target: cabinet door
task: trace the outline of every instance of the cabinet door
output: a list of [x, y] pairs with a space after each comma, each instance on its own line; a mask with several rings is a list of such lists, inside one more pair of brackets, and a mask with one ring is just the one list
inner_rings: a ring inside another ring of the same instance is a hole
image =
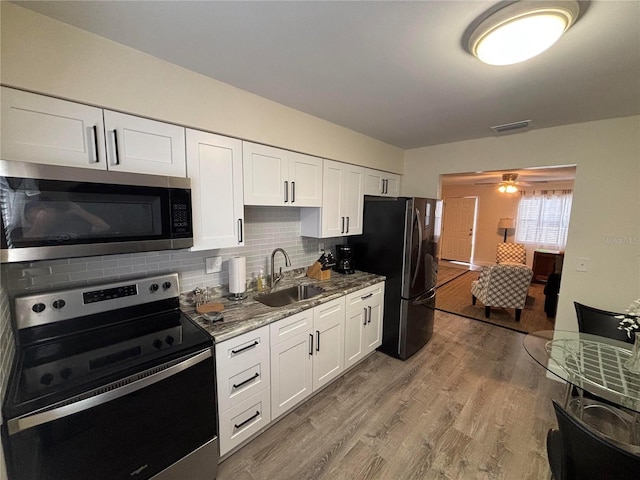
[[192, 251], [232, 247], [244, 244], [243, 226], [244, 218], [242, 168], [242, 145], [240, 140], [199, 131], [187, 129], [186, 134], [187, 162], [187, 175], [191, 180], [193, 213], [194, 245]]
[[364, 189], [364, 168], [351, 165], [345, 163], [345, 180], [343, 194], [344, 198], [343, 203], [344, 207], [343, 214], [347, 219], [345, 231], [345, 235], [357, 235], [362, 234], [363, 228]]
[[400, 175], [388, 173], [386, 175], [386, 182], [385, 195], [391, 197], [395, 197], [399, 196], [400, 192]]
[[1, 88], [1, 143], [2, 159], [38, 163], [100, 169], [107, 169], [104, 139], [104, 129], [102, 109], [4, 87]]
[[322, 204], [322, 185], [323, 162], [321, 158], [301, 154], [293, 152], [288, 152], [289, 162], [289, 171], [290, 205], [302, 207], [320, 207]]
[[136, 173], [186, 177], [185, 140], [185, 129], [179, 126], [147, 119], [131, 115], [105, 110], [104, 115], [107, 149], [108, 170]]
[[328, 160], [324, 160], [323, 173], [323, 203], [321, 215], [322, 217], [321, 237], [335, 237], [344, 235], [346, 222], [344, 212], [344, 197], [345, 173], [344, 164], [337, 162]]
[[312, 393], [313, 383], [312, 375], [313, 361], [313, 338], [312, 329], [271, 347], [271, 418], [274, 419], [286, 412]]
[[243, 142], [243, 167], [244, 189], [244, 205], [282, 206], [290, 204], [288, 161], [285, 150], [248, 142]]
[[347, 296], [346, 303], [345, 336], [345, 368], [348, 368], [355, 364], [362, 359], [365, 354], [364, 345], [364, 329], [366, 321], [366, 307], [358, 292]]
[[367, 316], [367, 323], [364, 329], [364, 346], [365, 354], [373, 351], [382, 344], [382, 334], [384, 303], [384, 282], [370, 288], [368, 292], [374, 295], [366, 300]]
[[385, 186], [383, 182], [383, 172], [378, 170], [368, 169], [368, 167], [365, 171], [365, 179], [364, 194], [367, 195], [379, 196], [383, 196], [385, 191]]
[[345, 313], [345, 297], [322, 304], [314, 308], [314, 337], [315, 335], [313, 370], [313, 387], [314, 391], [337, 377], [344, 369], [344, 335]]

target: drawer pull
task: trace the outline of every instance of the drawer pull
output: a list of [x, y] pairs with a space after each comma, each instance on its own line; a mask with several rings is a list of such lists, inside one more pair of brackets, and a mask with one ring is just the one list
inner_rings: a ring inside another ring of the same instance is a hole
[[362, 296], [361, 295], [361, 300], [364, 300], [373, 296], [373, 293], [369, 293], [369, 294]]
[[258, 411], [257, 410], [255, 414], [239, 424], [234, 424], [234, 426], [237, 430], [238, 429], [242, 427], [256, 418], [260, 415], [260, 412]]
[[250, 345], [243, 347], [237, 350], [231, 350], [231, 353], [234, 354], [234, 355], [242, 352], [252, 348], [260, 344], [259, 343], [258, 341], [254, 341], [254, 343]]
[[251, 382], [260, 376], [260, 374], [256, 372], [253, 377], [251, 377], [243, 381], [238, 384], [233, 384], [233, 388], [235, 389], [239, 388], [248, 383]]

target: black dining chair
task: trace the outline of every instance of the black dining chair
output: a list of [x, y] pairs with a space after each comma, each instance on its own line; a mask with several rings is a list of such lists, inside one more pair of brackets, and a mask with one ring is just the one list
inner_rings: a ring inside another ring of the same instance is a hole
[[574, 301], [575, 309], [578, 321], [579, 331], [584, 333], [597, 335], [629, 343], [634, 344], [634, 337], [629, 337], [626, 331], [618, 329], [620, 320], [614, 317], [623, 314], [598, 309]]
[[547, 453], [553, 480], [608, 480], [627, 480], [638, 479], [640, 474], [640, 456], [624, 449], [617, 445], [609, 439], [599, 434], [565, 410], [556, 402], [552, 400], [559, 428], [549, 430], [547, 437]]

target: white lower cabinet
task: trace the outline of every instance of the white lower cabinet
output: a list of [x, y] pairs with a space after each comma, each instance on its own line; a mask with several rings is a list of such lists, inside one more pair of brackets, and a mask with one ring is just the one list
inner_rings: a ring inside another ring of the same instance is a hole
[[272, 380], [271, 393], [272, 419], [276, 418], [298, 404], [313, 392], [328, 383], [344, 370], [344, 323], [345, 301], [343, 297], [278, 321], [271, 325], [271, 376]]
[[220, 447], [220, 456], [225, 455], [266, 427], [271, 422], [338, 377], [348, 368], [364, 358], [381, 344], [384, 281], [282, 319], [215, 345]]
[[218, 413], [220, 429], [220, 454], [223, 455], [266, 426], [271, 421], [270, 394], [269, 334], [269, 327], [265, 326], [215, 345], [216, 357], [216, 378], [218, 401]]
[[382, 344], [382, 321], [384, 302], [384, 282], [382, 282], [347, 295], [346, 302], [345, 345], [345, 369], [357, 363]]

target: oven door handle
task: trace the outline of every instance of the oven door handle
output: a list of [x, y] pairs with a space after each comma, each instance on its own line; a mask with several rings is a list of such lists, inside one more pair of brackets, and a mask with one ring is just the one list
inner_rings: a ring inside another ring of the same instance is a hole
[[[8, 420], [7, 427], [9, 435], [13, 435], [22, 431], [72, 415], [114, 400], [154, 384], [179, 373], [207, 359], [212, 356], [212, 349], [207, 349], [184, 360], [172, 366], [152, 374], [105, 392], [65, 405], [47, 410]], [[138, 377], [145, 374], [142, 372], [129, 378]], [[104, 390], [106, 386], [95, 390], [97, 391]], [[118, 385], [124, 381], [113, 382]]]

